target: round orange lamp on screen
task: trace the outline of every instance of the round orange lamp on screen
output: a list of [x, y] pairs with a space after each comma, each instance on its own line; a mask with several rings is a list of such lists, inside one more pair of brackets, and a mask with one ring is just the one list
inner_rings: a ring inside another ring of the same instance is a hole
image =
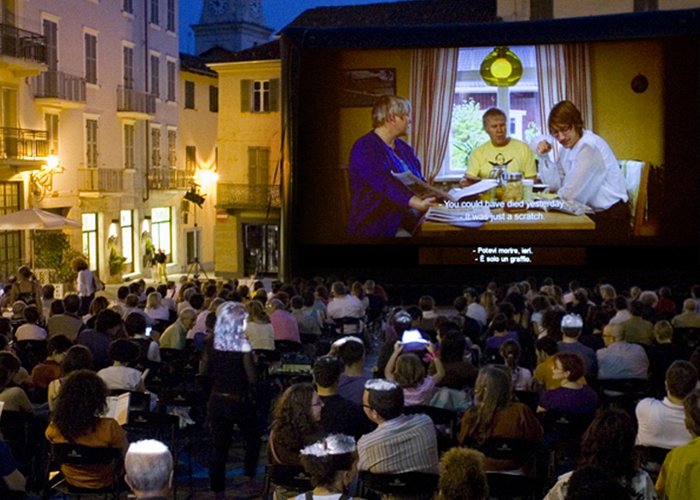
[[480, 74], [482, 78], [487, 84], [492, 86], [507, 87], [515, 85], [520, 79], [523, 73], [523, 69], [521, 61], [515, 53], [505, 46], [500, 46], [495, 48], [485, 57], [480, 66]]

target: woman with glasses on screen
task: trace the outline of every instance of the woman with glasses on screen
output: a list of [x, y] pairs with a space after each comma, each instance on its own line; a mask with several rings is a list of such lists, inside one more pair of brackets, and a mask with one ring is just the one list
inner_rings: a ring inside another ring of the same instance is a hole
[[[629, 229], [630, 210], [628, 204], [628, 197], [624, 179], [619, 162], [607, 142], [589, 130], [584, 130], [581, 112], [572, 102], [565, 100], [555, 105], [550, 112], [548, 120], [549, 133], [562, 147], [555, 166], [540, 156], [540, 178], [549, 185], [551, 191], [556, 191], [563, 200], [582, 203], [593, 209], [594, 213], [590, 217], [596, 222], [596, 229], [601, 229], [614, 234], [626, 234]], [[545, 155], [553, 149], [549, 139], [544, 139], [536, 143], [537, 154]]]

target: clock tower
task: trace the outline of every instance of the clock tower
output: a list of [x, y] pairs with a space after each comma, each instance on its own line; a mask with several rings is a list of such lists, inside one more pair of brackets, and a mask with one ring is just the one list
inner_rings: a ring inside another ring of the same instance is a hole
[[264, 25], [262, 6], [262, 0], [204, 0], [202, 13], [199, 24], [192, 26], [195, 36], [195, 51], [197, 55], [215, 46], [219, 46], [232, 51], [237, 51], [268, 42], [273, 30]]

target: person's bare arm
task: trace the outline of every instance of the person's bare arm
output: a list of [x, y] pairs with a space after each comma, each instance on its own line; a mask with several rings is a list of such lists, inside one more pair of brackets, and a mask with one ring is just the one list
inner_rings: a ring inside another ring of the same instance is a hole
[[395, 367], [396, 361], [403, 349], [403, 346], [399, 340], [394, 345], [394, 349], [390, 358], [389, 359], [385, 368], [384, 375], [387, 380], [394, 380], [393, 372]]
[[[445, 375], [445, 371], [444, 366], [441, 360], [437, 354], [432, 359], [432, 364], [435, 369], [435, 372], [432, 376], [435, 385], [439, 384]], [[431, 343], [428, 348], [428, 352], [434, 355], [434, 348]]]
[[414, 195], [410, 198], [408, 203], [409, 207], [413, 208], [421, 212], [426, 212], [430, 208], [431, 204], [435, 201], [435, 197], [430, 197], [422, 199]]

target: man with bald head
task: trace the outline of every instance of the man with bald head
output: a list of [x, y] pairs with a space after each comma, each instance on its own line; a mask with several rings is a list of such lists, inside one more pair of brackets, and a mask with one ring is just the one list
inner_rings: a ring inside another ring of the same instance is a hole
[[142, 440], [131, 444], [126, 454], [124, 463], [125, 471], [125, 480], [137, 499], [162, 500], [169, 498], [173, 475], [173, 459], [171, 453], [165, 444], [156, 440]]
[[598, 364], [598, 376], [599, 380], [614, 379], [648, 379], [649, 360], [642, 346], [627, 342], [624, 337], [624, 328], [622, 324], [608, 324], [603, 331], [603, 339], [606, 347], [601, 349], [596, 352]]

